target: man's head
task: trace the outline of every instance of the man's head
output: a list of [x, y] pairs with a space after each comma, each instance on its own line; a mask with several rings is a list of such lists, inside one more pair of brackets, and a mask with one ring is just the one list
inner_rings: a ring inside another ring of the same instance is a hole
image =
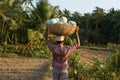
[[64, 36], [56, 36], [56, 42], [59, 44], [64, 44]]

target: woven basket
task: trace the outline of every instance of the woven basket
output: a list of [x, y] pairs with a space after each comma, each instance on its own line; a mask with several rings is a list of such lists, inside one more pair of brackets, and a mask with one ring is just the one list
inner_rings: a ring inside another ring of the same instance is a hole
[[52, 34], [62, 36], [68, 36], [74, 33], [77, 26], [73, 26], [68, 24], [49, 24], [51, 25], [47, 25], [48, 29]]

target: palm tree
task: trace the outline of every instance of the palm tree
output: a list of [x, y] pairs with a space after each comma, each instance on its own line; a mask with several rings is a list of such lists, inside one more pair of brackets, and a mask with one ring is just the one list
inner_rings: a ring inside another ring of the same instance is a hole
[[[39, 22], [40, 22], [38, 27], [40, 32], [44, 35], [46, 26], [46, 21], [52, 17], [54, 17], [54, 16], [58, 10], [60, 8], [57, 6], [54, 7], [52, 6], [48, 3], [48, 0], [41, 0], [39, 1], [41, 2], [37, 3], [35, 11], [37, 13]], [[44, 40], [43, 38], [41, 42], [40, 45], [41, 47]], [[54, 15], [53, 16], [53, 14], [54, 14]]]
[[92, 16], [95, 21], [95, 26], [97, 30], [98, 28], [101, 23], [103, 16], [104, 18], [104, 14], [105, 14], [103, 9], [98, 7], [96, 7], [96, 10], [93, 10]]
[[71, 20], [72, 15], [70, 11], [66, 9], [63, 11], [63, 16], [67, 17], [68, 20]]
[[81, 23], [81, 20], [80, 22], [81, 14], [78, 12], [74, 12], [72, 15], [71, 20], [75, 21], [76, 22], [79, 27]]
[[[2, 22], [1, 25], [2, 25], [1, 28], [2, 42], [4, 45], [4, 49], [7, 44], [9, 40], [11, 43], [15, 42], [13, 43], [17, 43], [17, 33], [18, 35], [17, 31], [20, 26], [18, 25], [22, 23], [21, 20], [23, 13], [21, 6], [21, 3], [19, 3], [19, 0], [13, 0], [15, 1], [11, 0], [3, 0], [5, 1], [1, 1], [0, 4], [0, 14], [1, 18], [0, 18]], [[10, 37], [11, 36], [13, 37]]]
[[[32, 27], [30, 28], [29, 26], [29, 28], [34, 30], [35, 31], [39, 31], [42, 35], [43, 36], [45, 31], [46, 25], [46, 21], [51, 18], [54, 17], [55, 11], [58, 10], [59, 7], [55, 6], [56, 7], [51, 6], [48, 2], [48, 0], [41, 0], [35, 5], [37, 6], [33, 8], [32, 13], [29, 18], [30, 18], [30, 24], [28, 24]], [[23, 50], [24, 53], [25, 49], [27, 49], [28, 48], [30, 44], [34, 42], [34, 40], [30, 40], [29, 42]], [[41, 39], [40, 40], [40, 49], [42, 46], [42, 44], [44, 40], [44, 38], [43, 38]], [[39, 40], [38, 38], [37, 40]]]
[[85, 24], [84, 28], [85, 32], [85, 40], [89, 41], [87, 40], [88, 30], [90, 26], [90, 19], [91, 15], [88, 13], [86, 13], [84, 14]]

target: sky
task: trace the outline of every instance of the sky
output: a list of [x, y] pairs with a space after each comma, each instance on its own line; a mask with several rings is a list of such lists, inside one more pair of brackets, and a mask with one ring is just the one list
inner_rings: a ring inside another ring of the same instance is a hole
[[112, 8], [116, 9], [115, 10], [119, 9], [120, 11], [120, 0], [48, 0], [51, 5], [56, 6], [58, 5], [60, 8], [60, 10], [62, 10], [66, 9], [70, 11], [72, 13], [76, 11], [82, 14], [87, 13], [92, 13], [93, 10], [95, 10], [95, 7], [99, 7], [105, 10], [105, 12], [107, 12]]

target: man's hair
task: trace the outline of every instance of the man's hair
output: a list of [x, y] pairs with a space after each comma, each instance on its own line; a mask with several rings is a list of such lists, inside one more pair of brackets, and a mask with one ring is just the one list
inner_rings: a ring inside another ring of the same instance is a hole
[[65, 41], [57, 41], [56, 40], [57, 44], [60, 44]]

